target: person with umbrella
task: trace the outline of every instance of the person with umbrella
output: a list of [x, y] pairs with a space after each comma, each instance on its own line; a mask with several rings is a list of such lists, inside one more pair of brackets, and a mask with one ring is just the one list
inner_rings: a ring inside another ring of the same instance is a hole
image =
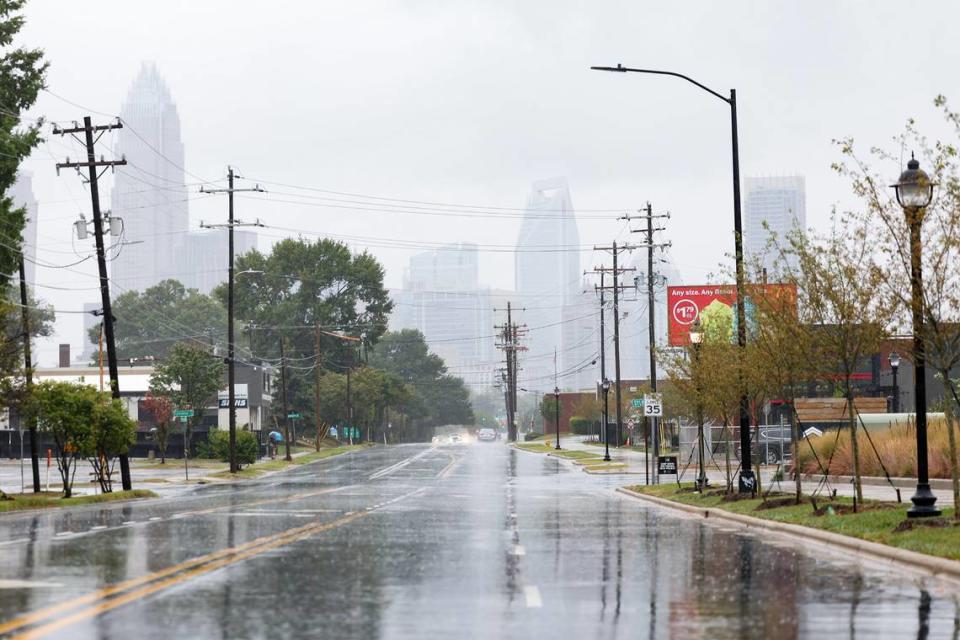
[[270, 449], [271, 459], [275, 459], [277, 455], [279, 445], [283, 440], [282, 434], [278, 431], [275, 430], [270, 432], [268, 436], [270, 444]]

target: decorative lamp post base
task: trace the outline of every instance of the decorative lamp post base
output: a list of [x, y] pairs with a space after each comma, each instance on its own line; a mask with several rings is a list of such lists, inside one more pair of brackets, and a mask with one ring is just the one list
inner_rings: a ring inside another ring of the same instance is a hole
[[756, 479], [753, 470], [742, 470], [740, 473], [738, 482], [739, 494], [748, 493], [752, 494], [756, 492]]
[[937, 498], [932, 492], [928, 483], [917, 484], [916, 493], [910, 498], [913, 505], [907, 512], [908, 518], [915, 518], [936, 517], [941, 515], [942, 511], [935, 506]]

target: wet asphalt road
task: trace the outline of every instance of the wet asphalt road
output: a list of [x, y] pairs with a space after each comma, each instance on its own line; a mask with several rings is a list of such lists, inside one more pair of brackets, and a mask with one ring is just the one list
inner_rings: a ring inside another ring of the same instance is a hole
[[254, 482], [207, 487], [149, 502], [84, 508], [65, 513], [24, 514], [0, 518], [0, 633], [7, 637], [112, 638], [560, 638], [958, 638], [958, 585], [864, 562], [776, 537], [716, 526], [613, 493], [624, 477], [587, 476], [567, 463], [490, 443], [433, 448], [422, 446], [380, 447], [333, 458]]

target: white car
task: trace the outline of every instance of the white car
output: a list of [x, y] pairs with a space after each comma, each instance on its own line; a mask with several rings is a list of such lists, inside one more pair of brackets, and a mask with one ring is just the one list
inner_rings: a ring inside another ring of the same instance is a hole
[[491, 442], [497, 440], [497, 434], [495, 430], [491, 428], [480, 428], [477, 433], [477, 437], [479, 441], [484, 441]]

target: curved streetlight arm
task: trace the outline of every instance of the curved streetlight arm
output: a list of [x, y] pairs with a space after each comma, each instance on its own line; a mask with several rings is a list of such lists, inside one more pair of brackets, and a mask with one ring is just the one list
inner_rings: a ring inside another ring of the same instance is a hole
[[668, 71], [631, 68], [627, 68], [619, 64], [615, 67], [594, 66], [590, 67], [593, 70], [616, 72], [631, 72], [671, 76], [683, 79], [729, 104], [732, 102], [730, 98], [725, 97], [719, 93], [685, 75], [679, 73]]

